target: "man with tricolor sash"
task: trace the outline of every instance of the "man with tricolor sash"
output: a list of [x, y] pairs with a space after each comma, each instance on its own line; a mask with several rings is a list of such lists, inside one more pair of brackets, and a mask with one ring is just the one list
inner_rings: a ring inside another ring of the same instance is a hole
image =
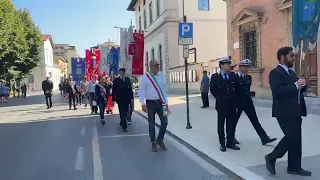
[[[168, 123], [168, 118], [170, 111], [168, 107], [168, 100], [165, 87], [165, 81], [163, 75], [159, 71], [160, 64], [155, 60], [150, 61], [150, 72], [145, 73], [142, 78], [139, 90], [139, 100], [142, 105], [142, 110], [148, 114], [149, 128], [149, 134], [152, 145], [152, 151], [154, 152], [158, 151], [157, 145], [160, 145], [161, 150], [165, 151], [167, 150], [166, 146], [163, 142]], [[158, 114], [161, 124], [158, 136], [156, 140], [155, 133], [155, 115]]]

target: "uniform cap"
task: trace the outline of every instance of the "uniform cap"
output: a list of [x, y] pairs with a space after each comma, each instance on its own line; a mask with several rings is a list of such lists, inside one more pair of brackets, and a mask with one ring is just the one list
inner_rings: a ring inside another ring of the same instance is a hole
[[231, 56], [227, 56], [225, 57], [217, 58], [216, 61], [220, 63], [218, 64], [222, 64], [227, 63], [231, 64]]
[[250, 66], [251, 62], [252, 61], [248, 59], [244, 59], [239, 62], [239, 66]]

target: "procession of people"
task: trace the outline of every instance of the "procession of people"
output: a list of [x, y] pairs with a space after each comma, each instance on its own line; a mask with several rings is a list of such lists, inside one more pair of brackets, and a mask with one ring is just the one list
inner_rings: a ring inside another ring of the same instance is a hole
[[[239, 71], [235, 73], [231, 68], [231, 56], [216, 59], [219, 63], [220, 71], [212, 75], [210, 80], [205, 70], [203, 73], [203, 78], [200, 89], [203, 102], [202, 108], [209, 108], [209, 100], [208, 93], [210, 92], [216, 100], [215, 108], [217, 112], [217, 120], [218, 140], [220, 144], [220, 151], [225, 152], [229, 149], [236, 150], [240, 150], [239, 146], [240, 142], [235, 138], [236, 126], [243, 112], [245, 113], [260, 138], [262, 146], [277, 141], [277, 138], [270, 137], [263, 128], [259, 121], [252, 98], [250, 89], [252, 82], [252, 78], [248, 73], [251, 63], [250, 59], [243, 59], [238, 63]], [[286, 152], [288, 152], [288, 173], [303, 176], [311, 176], [311, 172], [302, 169], [301, 164], [301, 122], [302, 124], [301, 116], [306, 116], [307, 114], [303, 93], [307, 87], [306, 82], [303, 78], [299, 79], [294, 72], [290, 69], [293, 65], [294, 56], [292, 47], [285, 47], [279, 49], [277, 56], [280, 64], [270, 72], [270, 86], [272, 91], [273, 99], [272, 116], [276, 117], [283, 132], [284, 136], [273, 151], [269, 154], [265, 156], [266, 168], [271, 174], [275, 174], [275, 167], [276, 159], [283, 157]], [[105, 126], [106, 122], [105, 114], [112, 114], [114, 105], [117, 104], [119, 112], [119, 124], [124, 132], [127, 132], [128, 127], [131, 123], [131, 118], [134, 107], [134, 101], [133, 86], [130, 78], [126, 76], [126, 68], [119, 68], [118, 75], [113, 81], [107, 76], [100, 76], [94, 75], [88, 83], [83, 83], [78, 87], [73, 81], [71, 75], [61, 88], [65, 87], [65, 92], [69, 102], [69, 109], [77, 109], [77, 104], [81, 105], [82, 100], [88, 102], [91, 108], [91, 114], [99, 114], [101, 124]], [[164, 142], [164, 138], [168, 124], [168, 117], [171, 113], [168, 104], [168, 99], [164, 76], [159, 70], [159, 62], [153, 59], [149, 64], [150, 70], [141, 77], [139, 91], [139, 99], [143, 111], [147, 113], [149, 125], [149, 133], [151, 145], [151, 151], [158, 152], [158, 145], [165, 152], [167, 148]], [[52, 107], [52, 82], [47, 78], [43, 83], [43, 89], [47, 102], [48, 109]], [[155, 129], [155, 115], [158, 115], [161, 123], [158, 136], [156, 138]], [[65, 93], [61, 91], [61, 96]]]

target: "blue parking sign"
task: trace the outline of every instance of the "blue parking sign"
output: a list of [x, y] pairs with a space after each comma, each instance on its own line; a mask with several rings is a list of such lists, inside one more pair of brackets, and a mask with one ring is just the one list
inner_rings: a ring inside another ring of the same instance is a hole
[[193, 23], [189, 23], [184, 22], [180, 23], [179, 24], [179, 38], [193, 38]]

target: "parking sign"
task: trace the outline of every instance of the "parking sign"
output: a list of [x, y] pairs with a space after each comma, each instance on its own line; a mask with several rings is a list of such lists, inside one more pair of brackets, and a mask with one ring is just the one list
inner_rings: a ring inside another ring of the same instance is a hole
[[179, 32], [178, 37], [179, 45], [192, 45], [193, 43], [193, 23], [189, 23], [183, 22], [181, 23], [179, 23]]

